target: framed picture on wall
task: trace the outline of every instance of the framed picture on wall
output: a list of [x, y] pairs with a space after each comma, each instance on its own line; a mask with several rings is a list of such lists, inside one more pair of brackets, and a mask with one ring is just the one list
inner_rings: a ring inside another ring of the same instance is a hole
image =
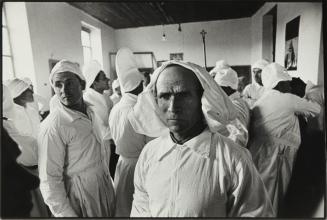
[[183, 60], [183, 53], [170, 53], [170, 60]]
[[300, 16], [298, 16], [286, 24], [285, 37], [285, 50], [284, 67], [288, 70], [297, 70], [298, 49], [298, 40], [299, 30]]

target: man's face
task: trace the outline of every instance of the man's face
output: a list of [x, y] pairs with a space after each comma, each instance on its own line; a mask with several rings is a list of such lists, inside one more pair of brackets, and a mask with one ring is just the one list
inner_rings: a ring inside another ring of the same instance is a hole
[[81, 81], [79, 79], [74, 73], [68, 72], [61, 72], [63, 73], [59, 73], [55, 74], [53, 78], [54, 90], [59, 99], [62, 104], [68, 107], [70, 107], [75, 105], [82, 101], [82, 95], [83, 97]]
[[26, 104], [27, 103], [33, 102], [34, 100], [33, 91], [29, 88], [25, 90], [19, 97], [19, 98], [21, 102]]
[[263, 86], [261, 76], [262, 69], [256, 68], [254, 68], [253, 71], [254, 76], [255, 80], [259, 85]]
[[110, 88], [109, 83], [110, 79], [108, 79], [103, 71], [100, 71], [99, 73], [96, 81], [94, 81], [95, 86], [99, 89], [102, 90], [108, 90]]
[[156, 85], [157, 93], [157, 102], [166, 123], [171, 132], [181, 135], [182, 134], [187, 134], [192, 127], [202, 119], [201, 100], [202, 93], [200, 91], [202, 88], [197, 78], [194, 73], [187, 69], [180, 66], [170, 66], [164, 69], [158, 78]]
[[116, 88], [115, 89], [115, 93], [117, 93], [120, 97], [121, 95], [121, 91], [120, 86]]

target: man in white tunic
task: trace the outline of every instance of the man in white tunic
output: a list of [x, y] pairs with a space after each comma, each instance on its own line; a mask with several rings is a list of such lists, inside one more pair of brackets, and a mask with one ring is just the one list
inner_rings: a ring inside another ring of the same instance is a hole
[[224, 93], [205, 69], [194, 64], [177, 61], [168, 61], [156, 70], [152, 79], [146, 90], [139, 96], [137, 104], [129, 116], [133, 126], [137, 131], [158, 138], [148, 143], [143, 150], [136, 165], [134, 181], [135, 191], [131, 216], [136, 217], [260, 217], [274, 216], [270, 201], [262, 181], [251, 160], [248, 150], [240, 147], [227, 138], [217, 133], [220, 127], [236, 117], [236, 110], [229, 98]]
[[302, 115], [308, 117], [318, 115], [320, 111], [320, 107], [316, 102], [311, 102], [290, 93], [291, 89], [290, 85], [291, 77], [282, 66], [276, 63], [271, 63], [264, 68], [262, 72], [262, 80], [263, 84], [266, 89], [264, 93], [261, 97], [254, 105], [252, 111], [252, 119], [250, 131], [251, 136], [249, 143], [249, 149], [252, 155], [255, 164], [264, 182], [274, 207], [275, 212], [278, 213], [278, 207], [282, 204], [292, 173], [293, 166], [295, 161], [297, 152], [301, 142], [299, 123], [297, 115]]
[[218, 71], [230, 68], [230, 65], [224, 60], [219, 60], [220, 61], [217, 61], [215, 66], [209, 73], [214, 79]]
[[241, 146], [246, 147], [248, 142], [248, 129], [250, 117], [250, 112], [249, 107], [245, 100], [241, 98], [240, 94], [237, 90], [238, 86], [238, 80], [237, 73], [231, 68], [226, 69], [217, 69], [215, 76], [215, 80], [218, 84], [229, 97], [232, 101], [236, 108], [238, 113], [237, 118], [227, 125], [227, 128], [229, 132], [229, 136], [228, 137]]
[[112, 137], [116, 145], [116, 153], [119, 157], [115, 173], [114, 182], [117, 197], [116, 210], [115, 216], [120, 217], [126, 217], [130, 216], [134, 190], [133, 180], [135, 167], [138, 157], [147, 141], [146, 136], [136, 133], [130, 124], [127, 115], [132, 111], [137, 99], [137, 95], [143, 90], [142, 77], [141, 73], [138, 70], [135, 58], [131, 50], [127, 48], [122, 48], [117, 52], [116, 59], [116, 66], [117, 74], [122, 90], [122, 99], [113, 108], [109, 117], [109, 124]]
[[85, 88], [85, 80], [79, 68], [76, 64], [66, 60], [61, 60], [54, 67], [51, 72], [49, 81], [60, 101], [56, 109], [50, 112], [49, 116], [42, 122], [40, 134], [38, 138], [39, 146], [39, 154], [40, 188], [44, 199], [46, 203], [55, 217], [112, 217], [114, 214], [115, 198], [113, 184], [107, 169], [103, 161], [104, 159], [102, 154], [103, 128], [101, 121], [89, 106], [89, 104], [83, 100], [82, 92]]
[[257, 61], [252, 65], [251, 69], [252, 73], [252, 83], [246, 86], [243, 91], [242, 93], [242, 97], [246, 100], [250, 107], [251, 109], [255, 101], [259, 99], [263, 93], [265, 88], [263, 86], [261, 76], [262, 69], [270, 63], [267, 60], [263, 59], [262, 59]]
[[113, 94], [110, 97], [114, 105], [118, 103], [120, 100], [122, 96], [120, 87], [119, 80], [117, 79], [113, 81], [112, 86], [113, 90]]
[[83, 75], [86, 81], [86, 88], [83, 97], [85, 101], [91, 104], [90, 107], [100, 118], [102, 124], [104, 128], [103, 132], [106, 137], [104, 136], [105, 141], [104, 144], [104, 151], [106, 166], [109, 168], [111, 152], [111, 144], [113, 144], [111, 137], [108, 121], [110, 112], [113, 106], [113, 102], [108, 95], [104, 95], [104, 91], [109, 89], [109, 80], [103, 70], [100, 64], [97, 60], [92, 60], [85, 64], [83, 68]]

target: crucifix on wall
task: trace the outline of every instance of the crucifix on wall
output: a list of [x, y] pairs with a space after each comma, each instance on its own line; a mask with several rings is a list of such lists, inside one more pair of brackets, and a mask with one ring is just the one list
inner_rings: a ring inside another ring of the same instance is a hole
[[204, 49], [204, 54], [205, 68], [207, 68], [206, 55], [206, 50], [205, 39], [205, 35], [208, 33], [203, 29], [200, 33], [202, 36], [203, 43]]

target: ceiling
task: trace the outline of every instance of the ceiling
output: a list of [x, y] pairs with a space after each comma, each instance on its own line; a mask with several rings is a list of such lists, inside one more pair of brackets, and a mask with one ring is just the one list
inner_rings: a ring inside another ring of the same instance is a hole
[[143, 26], [150, 26], [168, 24], [173, 24], [216, 20], [227, 19], [232, 19], [248, 17], [252, 16], [265, 2], [263, 1], [228, 1], [169, 1], [168, 1], [124, 2], [67, 2], [71, 5], [82, 10], [92, 16], [115, 29], [140, 27]]

